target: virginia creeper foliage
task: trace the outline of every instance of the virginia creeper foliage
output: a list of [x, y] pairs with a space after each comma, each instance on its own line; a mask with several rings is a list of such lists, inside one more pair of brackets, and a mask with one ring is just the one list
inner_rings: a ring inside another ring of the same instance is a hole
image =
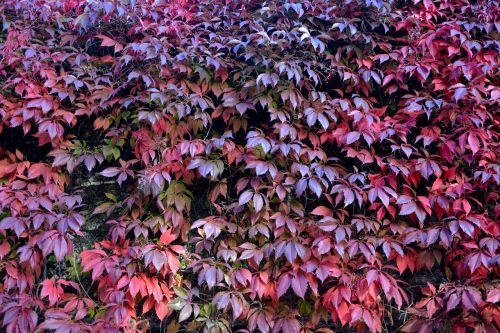
[[346, 331], [368, 332], [458, 332], [495, 333], [500, 329], [500, 268], [499, 59], [499, 4], [497, 0], [268, 0], [0, 0], [0, 263], [0, 324], [7, 333], [40, 331], [77, 332], [200, 332], [324, 333]]

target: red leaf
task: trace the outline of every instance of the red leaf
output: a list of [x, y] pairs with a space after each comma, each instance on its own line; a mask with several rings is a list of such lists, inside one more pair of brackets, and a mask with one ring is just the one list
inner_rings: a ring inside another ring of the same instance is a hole
[[129, 285], [130, 295], [131, 293], [132, 297], [135, 297], [140, 290], [141, 284], [142, 283], [138, 277], [136, 276], [134, 276], [130, 281]]
[[315, 215], [324, 216], [333, 216], [333, 214], [332, 210], [324, 206], [319, 206], [317, 207], [311, 211], [311, 214]]
[[486, 301], [492, 303], [496, 303], [500, 302], [500, 290], [498, 289], [492, 289], [494, 290], [490, 290], [488, 293]]
[[281, 297], [283, 295], [284, 295], [291, 285], [291, 279], [289, 274], [286, 273], [281, 275], [278, 281], [277, 291], [278, 295], [278, 297]]
[[157, 315], [160, 320], [163, 320], [166, 316], [170, 314], [171, 311], [167, 305], [167, 303], [162, 301], [163, 302], [156, 303], [155, 306], [155, 310]]
[[479, 140], [476, 135], [472, 132], [468, 134], [468, 142], [473, 153], [474, 154], [476, 154], [479, 150]]
[[292, 282], [291, 284], [294, 291], [299, 297], [304, 298], [308, 283], [306, 278], [301, 274], [297, 274], [292, 278]]

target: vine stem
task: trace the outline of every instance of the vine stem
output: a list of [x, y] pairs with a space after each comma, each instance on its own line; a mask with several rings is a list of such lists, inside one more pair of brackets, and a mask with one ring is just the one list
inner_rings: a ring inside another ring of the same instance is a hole
[[76, 258], [74, 250], [73, 253], [73, 258], [74, 260], [73, 265], [75, 273], [77, 279], [79, 284], [87, 297], [96, 303], [89, 294], [84, 286], [81, 281], [79, 276], [78, 271], [76, 267]]

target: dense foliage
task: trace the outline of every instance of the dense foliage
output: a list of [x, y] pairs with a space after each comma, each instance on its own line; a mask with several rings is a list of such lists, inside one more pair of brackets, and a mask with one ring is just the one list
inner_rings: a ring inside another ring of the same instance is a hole
[[187, 332], [323, 332], [344, 331], [462, 332], [491, 333], [500, 330], [500, 236], [499, 53], [498, 0], [416, 0], [270, 1], [208, 0], [2, 0], [0, 4], [0, 178], [0, 323], [7, 332], [55, 331], [60, 332], [176, 331]]

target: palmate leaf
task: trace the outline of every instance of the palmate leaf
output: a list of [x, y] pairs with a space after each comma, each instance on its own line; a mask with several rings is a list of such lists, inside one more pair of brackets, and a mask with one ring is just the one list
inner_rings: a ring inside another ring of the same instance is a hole
[[426, 332], [441, 331], [489, 333], [499, 331], [499, 204], [498, 59], [498, 3], [494, 1], [276, 1], [245, 1], [5, 0], [0, 2], [0, 213], [0, 330], [10, 333], [52, 330], [57, 332], [156, 331], [168, 325], [168, 332], [184, 327], [205, 332], [329, 332], [338, 330]]

